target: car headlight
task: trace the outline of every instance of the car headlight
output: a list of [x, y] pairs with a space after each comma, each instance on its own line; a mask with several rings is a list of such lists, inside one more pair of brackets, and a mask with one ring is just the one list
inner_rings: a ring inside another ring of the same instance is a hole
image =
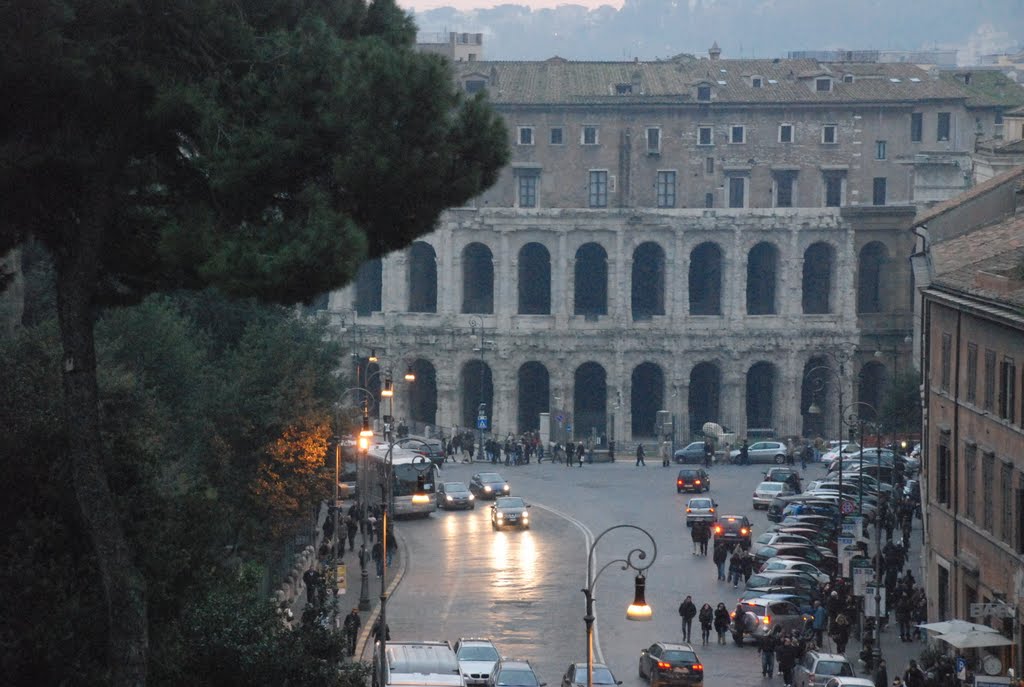
[[524, 520], [528, 520], [529, 518], [529, 514], [524, 512], [523, 514], [522, 512], [522, 519]]
[[503, 519], [504, 515], [503, 513], [499, 511], [496, 514], [497, 519]]
[[505, 491], [509, 491], [510, 488], [508, 484], [506, 484], [503, 486], [503, 490]]
[[453, 501], [453, 497], [450, 495], [446, 495], [446, 500], [449, 501]]
[[485, 492], [489, 492], [491, 491], [491, 487], [489, 486], [484, 486], [484, 490]]
[[470, 494], [468, 496], [468, 500], [472, 501], [475, 499], [474, 495]]

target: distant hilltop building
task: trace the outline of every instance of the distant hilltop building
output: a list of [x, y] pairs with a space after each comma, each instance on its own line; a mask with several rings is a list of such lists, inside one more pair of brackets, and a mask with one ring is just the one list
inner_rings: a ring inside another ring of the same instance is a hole
[[[507, 126], [512, 159], [494, 186], [464, 207], [445, 212], [435, 229], [407, 249], [364, 264], [354, 284], [329, 296], [328, 315], [374, 391], [389, 369], [397, 387], [394, 414], [415, 428], [477, 428], [501, 434], [537, 429], [545, 412], [576, 438], [602, 444], [659, 440], [670, 433], [682, 445], [710, 420], [744, 436], [846, 436], [847, 405], [860, 400], [879, 410], [894, 377], [914, 365], [911, 349], [913, 282], [909, 264], [913, 236], [908, 230], [919, 210], [957, 195], [972, 184], [972, 156], [977, 138], [996, 139], [1007, 103], [994, 102], [958, 78], [906, 62], [726, 58], [715, 45], [706, 57], [655, 61], [463, 61], [453, 63], [456, 82], [466, 93], [486, 92]], [[414, 384], [400, 381], [407, 367], [415, 373]], [[377, 368], [366, 359], [372, 349], [382, 359]]]
[[470, 62], [483, 60], [483, 33], [451, 32], [422, 32], [417, 35], [416, 49], [422, 52], [444, 55], [454, 62]]

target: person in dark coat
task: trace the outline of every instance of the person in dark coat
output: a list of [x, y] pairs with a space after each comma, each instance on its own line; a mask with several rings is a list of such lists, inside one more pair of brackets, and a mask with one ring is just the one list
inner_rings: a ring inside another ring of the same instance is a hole
[[700, 546], [700, 553], [703, 557], [707, 555], [709, 541], [711, 537], [711, 531], [710, 522], [704, 520], [695, 522], [694, 527], [699, 527], [699, 537], [698, 542]]
[[717, 580], [722, 581], [726, 580], [725, 573], [725, 564], [728, 556], [727, 547], [721, 543], [717, 543], [714, 548], [713, 557], [713, 561], [717, 568]]
[[739, 464], [744, 465], [748, 464], [749, 460], [749, 445], [747, 439], [743, 439], [742, 443], [739, 450]]
[[714, 627], [718, 636], [718, 644], [726, 645], [726, 635], [729, 625], [729, 613], [723, 602], [719, 602], [714, 612]]
[[643, 445], [638, 443], [636, 451], [636, 466], [645, 466], [645, 451]]
[[779, 669], [783, 676], [783, 682], [788, 687], [792, 684], [793, 669], [795, 667], [799, 650], [791, 638], [787, 637], [783, 641], [781, 645], [776, 648], [776, 657]]
[[319, 578], [319, 574], [312, 564], [309, 569], [303, 573], [302, 579], [306, 587], [307, 599], [307, 603], [311, 604], [315, 602], [317, 585]]
[[762, 640], [758, 647], [758, 651], [761, 656], [762, 677], [772, 678], [774, 673], [775, 663], [775, 650], [778, 645], [781, 634], [781, 626], [776, 626], [770, 634]]
[[741, 560], [741, 570], [746, 584], [749, 580], [753, 573], [753, 567], [754, 559], [752, 555], [745, 551], [743, 553]]
[[849, 620], [844, 612], [838, 612], [832, 622], [830, 634], [836, 646], [836, 652], [844, 655], [849, 638], [851, 629]]
[[889, 680], [887, 670], [886, 662], [883, 658], [874, 670], [873, 680], [875, 687], [889, 687]]
[[345, 520], [345, 524], [349, 543], [349, 552], [354, 551], [354, 544], [358, 526], [355, 518], [350, 515], [347, 515]]
[[687, 595], [680, 605], [678, 611], [682, 619], [682, 626], [683, 642], [691, 642], [691, 630], [693, 620], [697, 613], [697, 609], [690, 595]]
[[729, 579], [733, 584], [734, 589], [738, 587], [738, 583], [743, 574], [743, 552], [737, 547], [731, 556], [729, 562]]
[[389, 625], [384, 625], [382, 630], [382, 624], [381, 619], [379, 615], [371, 631], [371, 636], [375, 642], [379, 642], [382, 636], [389, 642], [391, 639], [390, 630]]
[[708, 603], [704, 603], [699, 611], [698, 620], [701, 626], [701, 637], [703, 645], [708, 645], [710, 633], [714, 620], [714, 610]]
[[698, 550], [698, 545], [700, 541], [700, 527], [701, 523], [699, 521], [692, 524], [691, 529], [691, 538], [693, 546], [692, 555], [696, 555]]
[[343, 628], [346, 644], [347, 656], [355, 656], [356, 643], [362, 622], [359, 613], [358, 608], [353, 608], [349, 614], [347, 614], [343, 623]]

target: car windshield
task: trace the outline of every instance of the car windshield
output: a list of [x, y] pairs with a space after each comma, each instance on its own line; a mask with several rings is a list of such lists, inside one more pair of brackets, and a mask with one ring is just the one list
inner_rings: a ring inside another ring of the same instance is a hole
[[819, 675], [836, 676], [853, 676], [852, 666], [847, 662], [843, 661], [819, 661], [815, 668], [815, 673]]
[[480, 481], [485, 482], [504, 482], [503, 478], [497, 473], [481, 473], [479, 476]]
[[446, 492], [451, 493], [461, 493], [469, 491], [463, 483], [457, 482], [452, 483], [445, 483], [444, 487]]
[[704, 509], [712, 507], [712, 503], [710, 499], [691, 499], [688, 505], [692, 508], [699, 508]]
[[777, 583], [777, 582], [763, 575], [754, 575], [748, 579], [746, 583], [748, 588], [766, 587]]
[[661, 659], [667, 662], [679, 662], [683, 663], [688, 662], [692, 663], [696, 662], [696, 656], [693, 652], [680, 650], [668, 650], [663, 653]]
[[694, 470], [681, 470], [679, 473], [679, 477], [687, 478], [691, 478], [699, 476], [698, 472]]
[[[593, 667], [593, 684], [615, 685], [616, 681], [609, 669], [598, 667]], [[586, 684], [586, 669], [582, 671], [577, 671], [577, 681], [582, 684]]]
[[501, 670], [497, 682], [498, 685], [510, 685], [528, 687], [539, 687], [538, 681], [534, 673], [529, 670], [513, 669]]
[[763, 482], [758, 486], [757, 490], [767, 492], [777, 491], [781, 491], [785, 485], [783, 482]]
[[687, 446], [685, 450], [695, 450], [700, 449], [702, 452], [704, 444], [701, 442], [693, 442]]
[[497, 500], [497, 506], [500, 508], [520, 508], [525, 507], [525, 503], [521, 497], [505, 497]]
[[493, 646], [472, 645], [474, 646], [465, 646], [461, 647], [458, 655], [459, 660], [468, 661], [492, 661], [496, 662], [499, 658], [499, 654]]

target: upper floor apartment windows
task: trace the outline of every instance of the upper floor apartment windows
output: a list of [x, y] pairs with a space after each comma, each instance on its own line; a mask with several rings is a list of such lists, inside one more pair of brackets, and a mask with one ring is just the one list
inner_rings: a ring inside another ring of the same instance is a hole
[[584, 125], [581, 130], [580, 145], [595, 146], [599, 144], [599, 127], [595, 125]]

